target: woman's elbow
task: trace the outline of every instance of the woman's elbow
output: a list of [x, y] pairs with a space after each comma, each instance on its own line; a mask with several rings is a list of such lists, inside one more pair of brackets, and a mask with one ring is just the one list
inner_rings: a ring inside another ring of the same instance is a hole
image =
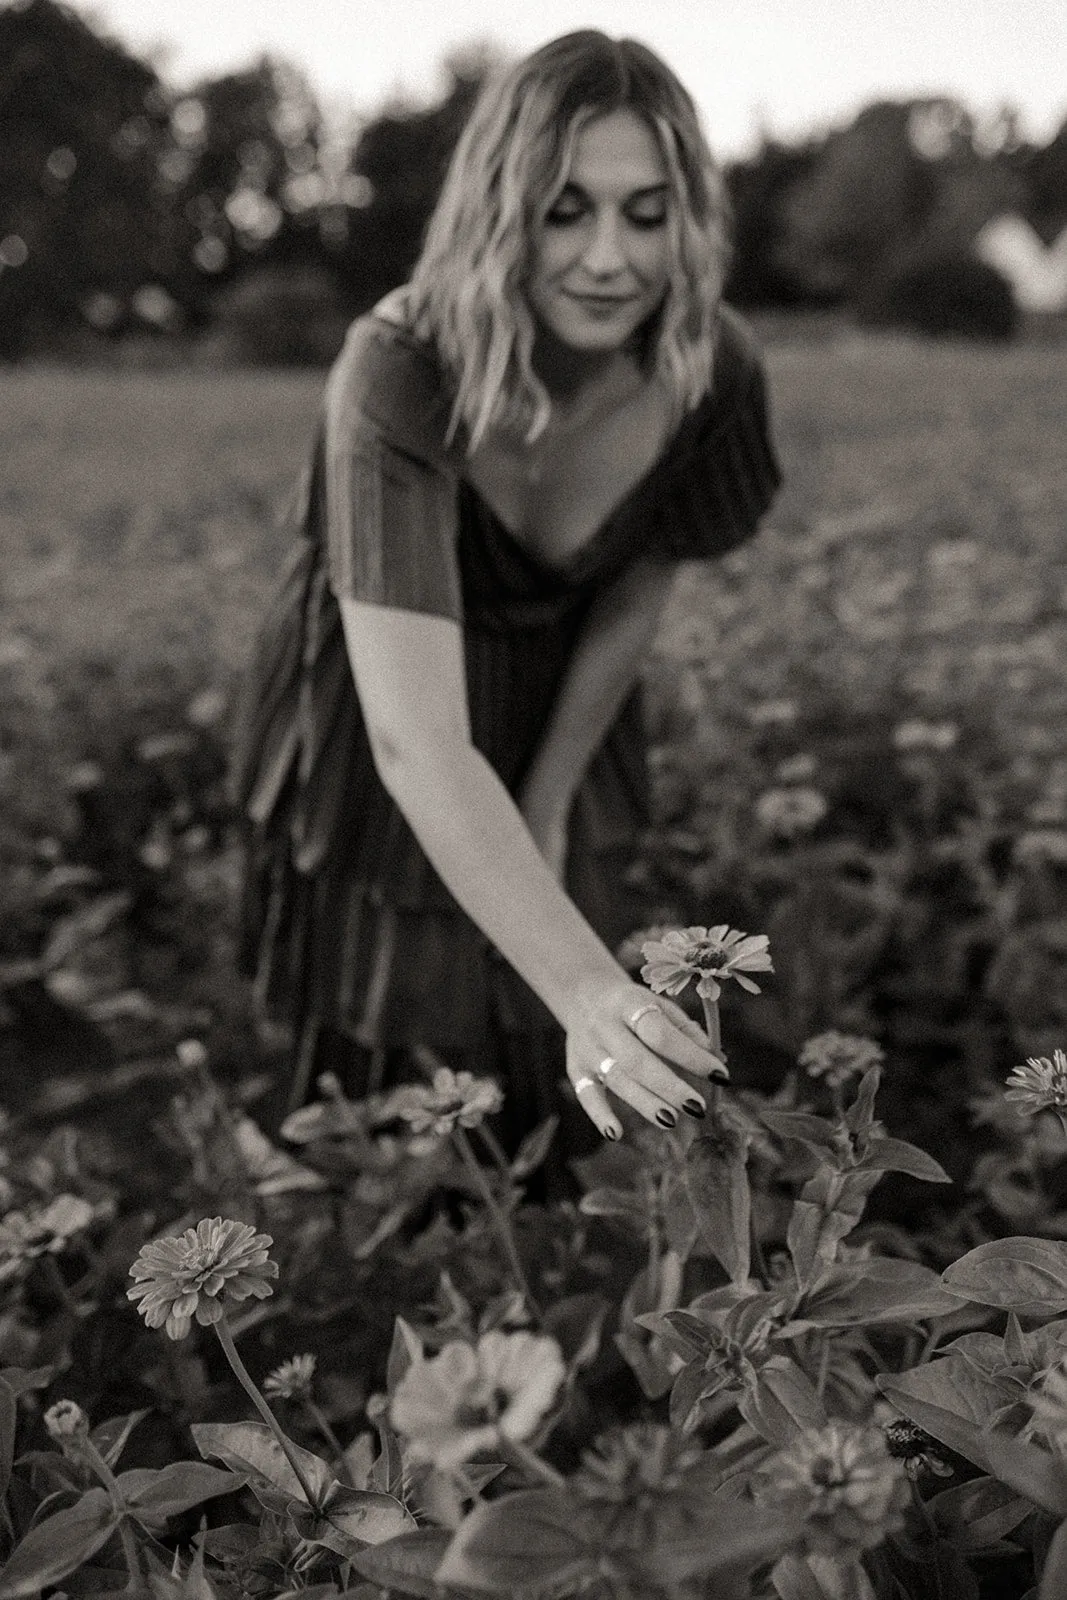
[[404, 732], [392, 728], [370, 726], [368, 730], [371, 753], [379, 780], [389, 795], [403, 809], [448, 789], [450, 778], [457, 772], [470, 752], [469, 742], [458, 736], [451, 737], [446, 733], [436, 733], [431, 737], [416, 731]]

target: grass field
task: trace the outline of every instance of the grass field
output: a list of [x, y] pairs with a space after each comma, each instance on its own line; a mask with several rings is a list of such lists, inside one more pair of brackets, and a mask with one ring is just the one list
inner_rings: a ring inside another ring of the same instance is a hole
[[[843, 335], [834, 342], [774, 342], [767, 352], [776, 427], [787, 484], [761, 538], [711, 573], [690, 576], [663, 636], [664, 649], [716, 683], [726, 702], [827, 687], [861, 700], [894, 689], [926, 710], [978, 702], [1036, 757], [1055, 764], [1067, 731], [1067, 457], [1061, 436], [1067, 346], [1023, 345], [1005, 349]], [[322, 384], [321, 375], [289, 372], [117, 372], [25, 368], [7, 371], [1, 387], [0, 602], [4, 623], [0, 680], [9, 781], [16, 781], [19, 743], [48, 736], [77, 758], [79, 686], [106, 677], [125, 701], [213, 685], [228, 690], [239, 670], [286, 543], [278, 515], [306, 453]]]

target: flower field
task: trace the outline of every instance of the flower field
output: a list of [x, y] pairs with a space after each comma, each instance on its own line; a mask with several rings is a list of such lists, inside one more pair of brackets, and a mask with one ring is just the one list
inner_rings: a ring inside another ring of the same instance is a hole
[[108, 1594], [538, 1600], [1054, 1600], [1067, 1592], [1067, 470], [1061, 446], [1064, 347], [983, 348], [844, 336], [816, 344], [780, 337], [767, 352], [787, 488], [759, 539], [712, 570], [685, 573], [647, 680], [660, 822], [626, 870], [647, 916], [620, 954], [651, 991], [677, 996], [726, 1051], [732, 1080], [674, 1130], [640, 1126], [577, 1165], [573, 1195], [546, 1202], [537, 1183], [552, 1127], [507, 1153], [494, 1135], [495, 1086], [424, 1058], [425, 1081], [354, 1102], [327, 1077], [312, 1104], [287, 1113], [274, 1076], [283, 1042], [257, 1031], [232, 963], [234, 851], [224, 776], [234, 685], [286, 543], [277, 518], [305, 452], [320, 380], [291, 374], [8, 372], [0, 399], [3, 641], [0, 645], [0, 1106], [0, 1596]]

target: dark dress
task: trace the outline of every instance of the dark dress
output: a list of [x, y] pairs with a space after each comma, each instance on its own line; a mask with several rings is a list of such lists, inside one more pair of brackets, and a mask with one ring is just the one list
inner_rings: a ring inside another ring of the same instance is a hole
[[[293, 1026], [299, 1100], [315, 1074], [329, 1066], [355, 1094], [405, 1075], [405, 1051], [422, 1044], [452, 1063], [502, 1075], [514, 1135], [551, 1113], [564, 1114], [570, 1153], [581, 1147], [592, 1124], [563, 1095], [562, 1035], [553, 1018], [455, 903], [376, 775], [345, 648], [336, 593], [452, 618], [462, 622], [472, 739], [514, 794], [536, 753], [593, 596], [638, 556], [667, 561], [720, 556], [754, 532], [779, 483], [758, 352], [742, 319], [723, 309], [712, 390], [681, 424], [657, 462], [563, 568], [548, 567], [521, 546], [464, 477], [462, 454], [445, 443], [449, 407], [432, 348], [374, 314], [355, 323], [328, 386], [323, 417], [295, 515], [297, 542], [262, 632], [240, 715], [234, 786], [248, 827], [240, 952], [264, 1010]], [[632, 931], [643, 910], [625, 881], [635, 841], [650, 816], [640, 691], [630, 697], [593, 760], [576, 799], [569, 829], [567, 890], [610, 947]]]

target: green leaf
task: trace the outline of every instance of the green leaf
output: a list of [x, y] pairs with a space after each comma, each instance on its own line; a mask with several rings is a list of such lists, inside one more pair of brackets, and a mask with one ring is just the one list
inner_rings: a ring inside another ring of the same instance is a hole
[[926, 1503], [939, 1530], [958, 1548], [971, 1552], [987, 1550], [996, 1545], [1015, 1529], [1034, 1510], [1031, 1501], [1021, 1497], [994, 1477], [986, 1476], [942, 1490]]
[[140, 1520], [152, 1525], [157, 1525], [208, 1500], [241, 1488], [248, 1480], [248, 1474], [218, 1469], [201, 1462], [184, 1461], [171, 1463], [160, 1469], [132, 1469], [119, 1475], [118, 1482], [130, 1512]]
[[739, 1568], [747, 1573], [770, 1558], [800, 1533], [804, 1519], [779, 1513], [769, 1518], [765, 1507], [733, 1498], [688, 1496], [684, 1505], [667, 1503], [655, 1518], [651, 1543], [639, 1551], [634, 1564], [656, 1588], [679, 1585], [695, 1577], [712, 1578]]
[[813, 1573], [804, 1556], [797, 1554], [786, 1554], [776, 1563], [771, 1574], [771, 1581], [780, 1600], [828, 1600], [824, 1589]]
[[415, 1596], [417, 1600], [440, 1600], [442, 1591], [435, 1575], [452, 1540], [452, 1534], [447, 1530], [435, 1528], [420, 1528], [361, 1551], [349, 1559], [356, 1572], [382, 1587], [401, 1594]]
[[825, 1426], [828, 1420], [825, 1410], [811, 1382], [796, 1364], [787, 1358], [774, 1358], [758, 1370], [754, 1381], [738, 1404], [738, 1409], [747, 1422], [764, 1438], [775, 1445], [788, 1446], [795, 1440], [798, 1430]]
[[349, 1559], [368, 1545], [378, 1545], [416, 1528], [415, 1520], [401, 1502], [389, 1495], [351, 1489], [339, 1485], [329, 1498], [323, 1518], [318, 1519], [310, 1538]]
[[1067, 1517], [1067, 1470], [1058, 1458], [1032, 1444], [1024, 1443], [1001, 1430], [990, 1430], [986, 1440], [986, 1454], [992, 1474], [1043, 1509], [1060, 1518]]
[[1037, 1600], [1062, 1600], [1067, 1593], [1067, 1523], [1061, 1522], [1052, 1539], [1041, 1576]]
[[901, 1172], [923, 1181], [948, 1184], [952, 1181], [939, 1163], [920, 1148], [900, 1139], [889, 1137], [879, 1137], [871, 1140], [859, 1165], [860, 1169]]
[[1067, 1310], [1067, 1242], [1018, 1236], [991, 1241], [973, 1249], [946, 1269], [942, 1277], [943, 1284], [957, 1297], [1027, 1316], [1050, 1315]]
[[[262, 1423], [241, 1422], [228, 1424], [192, 1424], [191, 1432], [201, 1455], [221, 1460], [236, 1473], [246, 1475], [256, 1493], [265, 1488], [281, 1493], [283, 1504], [295, 1500], [307, 1505], [303, 1489], [271, 1429]], [[331, 1471], [321, 1458], [290, 1441], [290, 1448], [299, 1462], [313, 1494], [323, 1503], [337, 1483]]]
[[140, 1421], [150, 1413], [147, 1408], [106, 1420], [91, 1431], [91, 1438], [107, 1464], [113, 1468], [119, 1459], [131, 1433]]
[[533, 1173], [545, 1160], [558, 1127], [559, 1117], [554, 1115], [547, 1118], [523, 1139], [516, 1154], [509, 1163], [509, 1171], [513, 1180], [522, 1181]]
[[881, 1079], [881, 1069], [878, 1064], [867, 1070], [860, 1082], [855, 1099], [845, 1114], [844, 1122], [854, 1137], [869, 1133], [874, 1120], [875, 1103]]
[[511, 1600], [533, 1600], [540, 1595], [574, 1593], [595, 1579], [605, 1547], [604, 1520], [614, 1509], [583, 1506], [570, 1492], [554, 1489], [533, 1489], [479, 1504], [458, 1529], [436, 1574], [438, 1583], [476, 1589]]
[[820, 1274], [815, 1286], [802, 1300], [795, 1313], [795, 1321], [802, 1327], [844, 1327], [886, 1323], [902, 1323], [940, 1315], [954, 1309], [958, 1301], [941, 1286], [937, 1273], [920, 1264], [891, 1256], [832, 1265]]
[[757, 1110], [760, 1121], [780, 1139], [799, 1142], [820, 1155], [834, 1150], [836, 1137], [833, 1125], [824, 1119], [812, 1114], [761, 1106]]
[[58, 1582], [79, 1568], [101, 1549], [120, 1523], [108, 1496], [101, 1487], [86, 1492], [75, 1505], [58, 1512], [36, 1525], [19, 1544], [0, 1573], [0, 1600], [14, 1600], [18, 1597], [34, 1596], [45, 1587]]
[[747, 1283], [750, 1274], [751, 1230], [751, 1193], [747, 1171], [748, 1137], [728, 1126], [722, 1126], [714, 1136], [695, 1139], [688, 1152], [685, 1169], [685, 1182], [698, 1227], [701, 1242], [718, 1260], [734, 1283]]

